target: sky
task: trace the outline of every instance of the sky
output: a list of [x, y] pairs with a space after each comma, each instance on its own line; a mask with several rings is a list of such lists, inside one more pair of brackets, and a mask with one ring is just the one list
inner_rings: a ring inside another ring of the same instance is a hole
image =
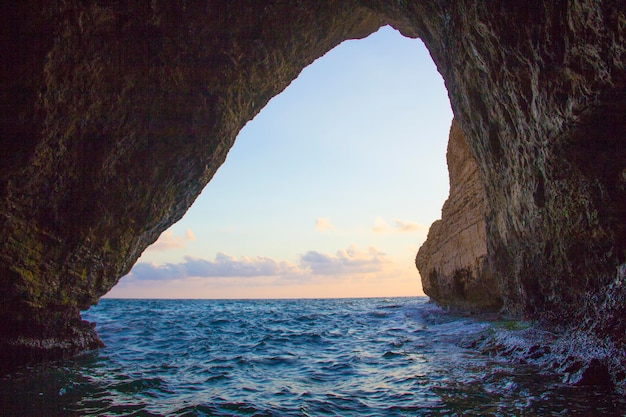
[[146, 249], [132, 270], [106, 296], [114, 298], [300, 298], [413, 296], [424, 295], [414, 261], [418, 248], [426, 238], [429, 225], [441, 216], [441, 208], [449, 190], [445, 153], [452, 114], [444, 83], [422, 41], [406, 38], [388, 26], [364, 39], [345, 41], [303, 70], [299, 77], [242, 129], [227, 159], [184, 217], [162, 234], [154, 244]]

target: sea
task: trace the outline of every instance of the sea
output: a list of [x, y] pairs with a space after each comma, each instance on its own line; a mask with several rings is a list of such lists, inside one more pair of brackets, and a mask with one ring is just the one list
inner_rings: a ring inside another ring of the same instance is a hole
[[65, 361], [27, 367], [0, 378], [0, 416], [446, 416], [626, 416], [626, 399], [604, 388], [569, 386], [549, 370], [501, 356], [490, 356], [468, 347], [463, 341], [487, 332], [506, 329], [499, 320], [448, 313], [421, 297], [397, 298], [266, 300], [146, 300], [104, 299], [83, 314], [84, 319], [97, 323], [97, 330], [106, 347]]

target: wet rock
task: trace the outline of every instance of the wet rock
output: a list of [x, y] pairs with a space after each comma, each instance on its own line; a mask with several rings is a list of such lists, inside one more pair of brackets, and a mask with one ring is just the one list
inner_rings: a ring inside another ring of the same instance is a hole
[[471, 349], [475, 349], [486, 355], [504, 357], [514, 361], [535, 366], [538, 372], [559, 376], [565, 384], [584, 386], [600, 386], [618, 390], [620, 392], [626, 392], [623, 369], [626, 359], [624, 351], [613, 344], [607, 344], [607, 340], [592, 334], [585, 334], [578, 331], [573, 333], [563, 329], [547, 328], [536, 323], [528, 328], [511, 330], [495, 322], [494, 325], [479, 335], [462, 341], [459, 346]]
[[551, 348], [548, 346], [537, 345], [533, 345], [528, 349], [527, 354], [530, 359], [535, 360], [540, 358], [551, 353]]
[[566, 369], [567, 374], [565, 378], [565, 382], [576, 385], [587, 386], [612, 386], [613, 384], [609, 370], [607, 366], [597, 359], [592, 359], [589, 363], [583, 364], [577, 361]]

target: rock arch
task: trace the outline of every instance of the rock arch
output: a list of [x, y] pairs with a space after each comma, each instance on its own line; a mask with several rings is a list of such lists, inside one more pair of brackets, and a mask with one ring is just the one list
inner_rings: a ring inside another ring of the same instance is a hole
[[623, 1], [547, 1], [527, 3], [428, 0], [424, 1], [332, 0], [222, 1], [129, 3], [92, 0], [51, 5], [34, 0], [8, 6], [2, 18], [2, 170], [0, 174], [0, 313], [3, 323], [0, 351], [4, 363], [68, 355], [99, 344], [92, 327], [80, 321], [78, 310], [90, 306], [128, 271], [143, 249], [185, 212], [225, 158], [239, 129], [296, 77], [301, 69], [343, 40], [366, 36], [386, 23], [425, 42], [446, 83], [455, 115], [486, 192], [486, 266], [497, 282], [507, 311], [543, 319], [570, 317], [623, 347], [626, 244], [625, 103], [625, 10]]

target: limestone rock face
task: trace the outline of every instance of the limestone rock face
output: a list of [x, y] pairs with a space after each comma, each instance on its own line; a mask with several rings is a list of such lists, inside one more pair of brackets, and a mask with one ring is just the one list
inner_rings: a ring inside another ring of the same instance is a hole
[[[511, 313], [549, 320], [597, 320], [597, 302], [604, 299], [607, 289], [616, 279], [618, 267], [626, 261], [625, 243], [626, 191], [624, 173], [626, 150], [624, 143], [626, 121], [620, 114], [625, 106], [625, 34], [623, 2], [585, 2], [569, 1], [526, 4], [465, 2], [429, 7], [429, 16], [440, 14], [439, 25], [429, 25], [421, 34], [446, 81], [455, 115], [478, 167], [487, 198], [486, 237], [489, 268], [498, 281], [505, 307]], [[620, 324], [626, 299], [623, 290], [610, 296], [614, 311], [607, 314]]]
[[[451, 105], [485, 191], [487, 212], [485, 218], [486, 262], [483, 247], [463, 287], [468, 304], [481, 302], [468, 295], [482, 286], [479, 279], [496, 280], [506, 311], [531, 317], [577, 324], [619, 346], [626, 347], [626, 287], [623, 273], [626, 262], [626, 68], [626, 3], [622, 0], [550, 0], [527, 2], [457, 0], [388, 1], [384, 0], [232, 0], [126, 2], [97, 0], [53, 2], [25, 0], [6, 5], [0, 18], [0, 40], [2, 44], [0, 150], [0, 363], [56, 357], [99, 345], [92, 327], [80, 321], [78, 311], [92, 304], [126, 274], [143, 250], [184, 213], [220, 166], [241, 127], [314, 60], [345, 39], [363, 37], [386, 23], [425, 42], [448, 88]], [[439, 265], [471, 265], [471, 256], [432, 251]], [[440, 300], [459, 300], [448, 288], [440, 288]]]
[[416, 258], [416, 264], [422, 278], [423, 289], [431, 298], [444, 305], [466, 309], [499, 309], [503, 303], [498, 284], [489, 267], [486, 239], [486, 196], [478, 172], [478, 166], [470, 153], [457, 123], [453, 121], [450, 131], [447, 153], [447, 161], [449, 173], [450, 194], [442, 209], [442, 219], [435, 222], [430, 228], [427, 240], [420, 249]]

